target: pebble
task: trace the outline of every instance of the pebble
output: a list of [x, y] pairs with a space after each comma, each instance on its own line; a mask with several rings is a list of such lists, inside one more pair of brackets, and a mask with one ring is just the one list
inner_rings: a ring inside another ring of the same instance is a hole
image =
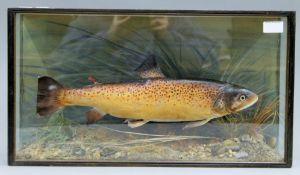
[[238, 138], [233, 138], [235, 139], [228, 139], [223, 142], [223, 144], [225, 148], [226, 151], [230, 150], [233, 151], [239, 151], [240, 149], [240, 142]]
[[245, 134], [241, 136], [240, 140], [243, 142], [251, 142], [252, 140], [250, 136], [251, 135]]
[[95, 147], [95, 150], [100, 150], [105, 149], [101, 146], [99, 145]]
[[204, 151], [209, 152], [211, 151], [211, 148], [207, 146], [205, 146], [204, 149]]
[[25, 154], [25, 158], [27, 159], [31, 159], [32, 156], [28, 154]]
[[275, 137], [271, 137], [267, 140], [267, 144], [273, 148], [275, 148], [277, 143], [277, 138]]
[[101, 156], [100, 152], [96, 151], [93, 153], [93, 155], [96, 159], [100, 159], [101, 157]]
[[201, 158], [205, 158], [207, 156], [205, 154], [201, 154], [200, 157]]
[[72, 154], [78, 156], [84, 156], [86, 153], [86, 151], [80, 147], [76, 147], [72, 150]]
[[[47, 158], [49, 159], [49, 156], [42, 155], [38, 157], [41, 159], [39, 160], [43, 160]], [[51, 157], [50, 156], [50, 158], [51, 158]]]
[[219, 154], [224, 154], [226, 152], [226, 148], [224, 146], [220, 145], [214, 145], [216, 146], [212, 146], [211, 150], [211, 154], [214, 156], [221, 155]]
[[122, 155], [122, 153], [120, 152], [118, 152], [114, 154], [114, 158], [120, 158]]
[[239, 138], [233, 138], [233, 141], [237, 142], [235, 143], [240, 143], [240, 142]]
[[254, 143], [263, 143], [264, 141], [264, 136], [262, 134], [258, 133], [256, 133], [253, 138], [252, 140], [257, 142]]
[[236, 158], [239, 159], [247, 158], [249, 155], [248, 153], [244, 151], [239, 151], [241, 152], [237, 152], [235, 155]]
[[217, 157], [223, 158], [225, 155], [226, 154], [221, 154]]
[[204, 151], [206, 149], [202, 146], [201, 146], [197, 149], [200, 151]]
[[54, 149], [52, 153], [52, 156], [56, 157], [60, 155], [61, 153], [59, 149]]
[[117, 151], [113, 149], [109, 148], [104, 148], [103, 150], [102, 148], [101, 154], [102, 156], [107, 157], [115, 154]]
[[46, 141], [41, 144], [41, 148], [45, 148], [49, 145], [48, 144]]
[[225, 146], [235, 145], [236, 143], [236, 142], [230, 139], [225, 140], [223, 143]]
[[240, 150], [240, 146], [238, 145], [233, 145], [231, 146], [227, 146], [226, 148], [227, 150], [231, 150], [236, 152]]

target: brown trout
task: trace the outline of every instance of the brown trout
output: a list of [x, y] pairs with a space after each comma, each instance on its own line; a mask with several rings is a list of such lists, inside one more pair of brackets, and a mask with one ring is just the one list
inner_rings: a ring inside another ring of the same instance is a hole
[[140, 75], [144, 79], [133, 82], [113, 83], [98, 83], [80, 88], [66, 88], [50, 77], [42, 77], [38, 79], [37, 112], [40, 116], [48, 115], [60, 108], [74, 105], [95, 107], [92, 110], [87, 112], [87, 122], [92, 123], [107, 114], [120, 118], [126, 119], [130, 127], [134, 128], [142, 125], [150, 121], [157, 122], [189, 122], [184, 128], [189, 128], [203, 125], [212, 119], [240, 111], [249, 107], [256, 103], [258, 96], [254, 93], [244, 88], [226, 83], [211, 81], [179, 80], [164, 78], [159, 69], [154, 67], [147, 69], [142, 67], [139, 71]]

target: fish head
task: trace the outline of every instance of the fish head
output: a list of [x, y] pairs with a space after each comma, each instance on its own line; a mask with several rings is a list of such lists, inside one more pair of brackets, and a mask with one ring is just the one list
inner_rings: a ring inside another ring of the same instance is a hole
[[247, 108], [248, 108], [256, 103], [258, 99], [258, 95], [251, 91], [247, 89], [236, 86], [229, 85], [225, 87], [222, 90], [215, 101], [214, 106], [214, 108], [213, 108], [215, 112], [221, 115], [226, 115], [226, 114], [238, 112]]

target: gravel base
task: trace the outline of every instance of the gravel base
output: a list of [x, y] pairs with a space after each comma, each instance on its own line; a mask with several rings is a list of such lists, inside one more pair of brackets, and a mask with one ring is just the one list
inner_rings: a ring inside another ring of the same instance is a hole
[[[224, 140], [213, 138], [208, 139], [200, 138], [179, 138], [179, 136], [170, 135], [168, 136], [149, 136], [126, 133], [113, 132], [103, 127], [92, 127], [77, 126], [72, 128], [77, 132], [64, 140], [58, 140], [54, 138], [44, 136], [36, 139], [26, 144], [20, 146], [16, 154], [17, 160], [48, 160], [60, 160], [105, 161], [187, 161], [210, 162], [282, 162], [283, 158], [278, 154], [274, 148], [263, 142], [256, 141], [246, 134], [238, 138], [233, 138]], [[27, 131], [33, 136], [46, 128], [39, 128], [37, 129], [31, 129]], [[27, 132], [25, 130], [21, 132]]]

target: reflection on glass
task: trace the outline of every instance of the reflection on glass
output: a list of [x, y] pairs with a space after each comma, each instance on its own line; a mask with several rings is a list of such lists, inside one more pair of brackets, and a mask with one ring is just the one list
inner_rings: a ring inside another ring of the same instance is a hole
[[[141, 16], [77, 15], [18, 14], [16, 22], [17, 83], [17, 145], [16, 156], [17, 160], [53, 160], [102, 161], [181, 161], [204, 162], [283, 162], [284, 154], [285, 83], [286, 51], [286, 18], [277, 17], [255, 16], [234, 17], [230, 16]], [[283, 21], [283, 33], [263, 33], [263, 21]]]

